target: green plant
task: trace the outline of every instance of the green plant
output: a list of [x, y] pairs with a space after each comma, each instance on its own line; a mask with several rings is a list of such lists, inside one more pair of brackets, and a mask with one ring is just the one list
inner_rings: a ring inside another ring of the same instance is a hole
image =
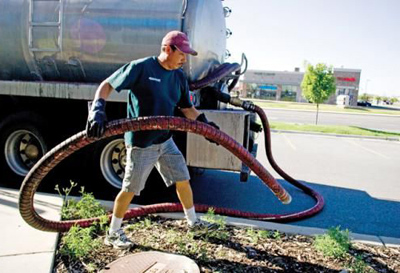
[[148, 228], [152, 226], [152, 220], [149, 218], [145, 218], [143, 222], [144, 226], [144, 227]]
[[250, 228], [246, 230], [246, 234], [250, 237], [250, 241], [254, 244], [257, 244], [260, 239], [269, 238], [271, 237], [271, 233], [269, 231], [265, 230], [255, 230], [252, 228]]
[[63, 255], [68, 256], [74, 260], [79, 259], [86, 258], [93, 251], [100, 247], [102, 243], [101, 243], [99, 239], [93, 239], [93, 236], [95, 228], [94, 226], [87, 228], [83, 228], [79, 226], [73, 226], [62, 238], [62, 246], [59, 252]]
[[358, 273], [370, 273], [374, 272], [374, 271], [370, 269], [366, 263], [365, 263], [360, 255], [356, 255], [349, 263], [348, 266], [351, 272]]
[[272, 235], [273, 238], [277, 240], [280, 240], [281, 238], [281, 234], [277, 229]]
[[152, 226], [157, 224], [155, 221], [154, 224], [151, 218], [145, 218], [145, 219], [140, 221], [133, 224], [128, 225], [126, 228], [127, 231], [134, 231], [139, 229], [148, 228], [152, 227]]
[[90, 263], [86, 264], [83, 263], [86, 269], [89, 273], [96, 272], [98, 271], [98, 269], [96, 265], [94, 263]]
[[[95, 221], [89, 228], [83, 228], [79, 226], [73, 226], [62, 238], [62, 246], [60, 250], [61, 254], [69, 257], [74, 260], [77, 259], [81, 259], [86, 257], [103, 244], [97, 239], [93, 238], [97, 232], [106, 232], [109, 219], [104, 208], [100, 204], [94, 197], [93, 194], [85, 192], [82, 186], [80, 192], [82, 196], [80, 200], [68, 199], [69, 196], [73, 188], [77, 186], [77, 184], [70, 180], [70, 187], [62, 189], [65, 195], [65, 201], [61, 211], [62, 219], [77, 219], [99, 217], [99, 220]], [[94, 272], [95, 270], [92, 265], [88, 265], [86, 269], [90, 272]], [[63, 195], [57, 184], [55, 189], [62, 197]]]
[[330, 228], [326, 234], [316, 236], [314, 244], [315, 248], [326, 256], [340, 258], [344, 257], [348, 251], [351, 245], [349, 234], [349, 230], [340, 230], [340, 226], [335, 228]]
[[[68, 197], [71, 192], [73, 188], [78, 185], [72, 181], [70, 181], [71, 186], [68, 188], [62, 188], [65, 195], [65, 200], [64, 205], [61, 212], [62, 219], [66, 219], [70, 220], [77, 219], [90, 218], [102, 216], [106, 214], [105, 209], [101, 205], [95, 198], [92, 193], [86, 193], [83, 186], [79, 192], [82, 196], [79, 201], [72, 199], [68, 199]], [[63, 196], [57, 184], [54, 189], [61, 195], [59, 196]]]
[[224, 229], [226, 226], [226, 216], [223, 216], [215, 214], [215, 209], [213, 208], [209, 208], [207, 212], [207, 213], [201, 218], [211, 223], [214, 223], [218, 225], [220, 227], [218, 228]]
[[95, 227], [96, 231], [96, 233], [100, 232], [105, 233], [108, 231], [109, 216], [107, 215], [101, 215], [99, 218], [99, 220], [92, 223], [94, 224], [91, 224]]
[[62, 189], [63, 193], [60, 191], [58, 183], [55, 187], [55, 189], [61, 197], [65, 195], [65, 200], [68, 197], [71, 192], [73, 188], [77, 186], [77, 183], [76, 183], [72, 181], [70, 181], [70, 187], [67, 187]]
[[207, 250], [201, 241], [200, 242], [195, 240], [195, 235], [192, 231], [185, 234], [181, 234], [181, 233], [174, 230], [169, 230], [166, 235], [166, 239], [168, 243], [174, 245], [177, 249], [178, 253], [184, 255], [189, 255], [194, 256], [200, 260], [205, 261], [208, 259], [206, 253], [207, 255]]
[[218, 228], [215, 230], [209, 231], [205, 234], [206, 239], [210, 239], [227, 240], [229, 237], [229, 233], [226, 229], [226, 216], [222, 216], [215, 214], [215, 209], [213, 208], [209, 208], [206, 214], [201, 218], [211, 223], [214, 223], [218, 225]]

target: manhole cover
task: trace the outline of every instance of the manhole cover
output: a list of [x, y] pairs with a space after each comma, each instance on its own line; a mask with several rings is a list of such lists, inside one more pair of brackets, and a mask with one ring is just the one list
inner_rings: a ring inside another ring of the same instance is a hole
[[150, 273], [199, 273], [200, 271], [196, 263], [192, 260], [187, 257], [180, 255], [159, 252], [153, 251], [148, 252], [143, 252], [126, 256], [115, 261], [107, 265], [100, 273], [121, 273], [125, 272]]

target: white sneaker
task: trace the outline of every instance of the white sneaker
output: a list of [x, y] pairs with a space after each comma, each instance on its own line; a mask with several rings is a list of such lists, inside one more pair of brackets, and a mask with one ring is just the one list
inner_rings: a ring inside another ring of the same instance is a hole
[[117, 249], [125, 249], [129, 248], [133, 246], [133, 242], [128, 239], [126, 235], [122, 229], [118, 229], [118, 230], [110, 234], [109, 235], [108, 231], [104, 241], [105, 245], [110, 246], [112, 246]]
[[213, 223], [199, 219], [198, 219], [191, 225], [189, 225], [189, 229], [192, 230], [196, 230], [205, 229], [211, 231], [217, 230], [219, 226], [215, 223]]

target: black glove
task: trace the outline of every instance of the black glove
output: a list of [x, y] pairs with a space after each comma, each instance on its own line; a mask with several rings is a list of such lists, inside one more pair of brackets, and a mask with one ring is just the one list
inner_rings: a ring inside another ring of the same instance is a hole
[[90, 110], [89, 111], [86, 128], [86, 133], [87, 137], [94, 137], [98, 138], [102, 136], [104, 134], [105, 130], [105, 126], [107, 121], [107, 117], [105, 112], [105, 108], [106, 102], [104, 99], [101, 98], [95, 101], [94, 101], [92, 106]]
[[[220, 128], [215, 123], [211, 121], [211, 122], [207, 120], [207, 119], [203, 112], [202, 114], [199, 115], [196, 119], [196, 121], [204, 122], [205, 123], [212, 126], [217, 129], [219, 130]], [[208, 138], [206, 138], [208, 141], [217, 145], [219, 145], [218, 143]]]

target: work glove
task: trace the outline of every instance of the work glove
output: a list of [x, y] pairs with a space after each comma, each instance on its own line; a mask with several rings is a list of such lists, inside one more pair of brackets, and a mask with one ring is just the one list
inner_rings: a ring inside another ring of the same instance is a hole
[[[220, 128], [215, 123], [211, 121], [211, 122], [207, 120], [207, 119], [203, 112], [202, 114], [199, 115], [196, 119], [196, 121], [204, 122], [205, 123], [212, 126], [217, 129], [219, 130]], [[217, 145], [219, 145], [218, 143], [208, 138], [206, 138], [208, 141]]]
[[94, 137], [99, 138], [104, 134], [105, 130], [105, 126], [107, 121], [107, 117], [105, 112], [105, 108], [106, 102], [104, 99], [100, 98], [93, 102], [93, 103], [89, 111], [86, 128], [86, 133], [87, 137]]

